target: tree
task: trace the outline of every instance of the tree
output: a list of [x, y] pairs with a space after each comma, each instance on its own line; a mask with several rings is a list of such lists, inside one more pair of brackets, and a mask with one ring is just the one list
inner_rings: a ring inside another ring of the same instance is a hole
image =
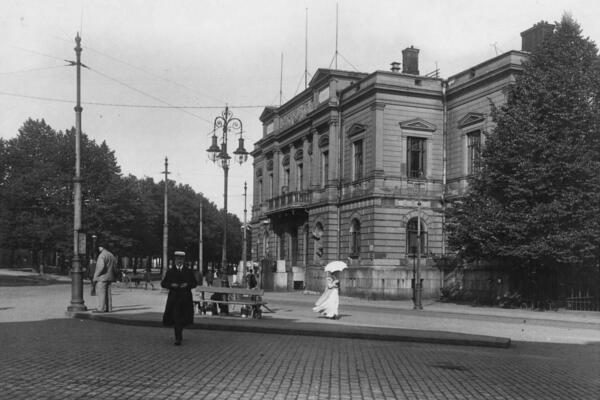
[[[63, 238], [68, 230], [68, 206], [73, 203], [70, 198], [70, 183], [72, 176], [62, 166], [61, 156], [67, 142], [65, 136], [53, 130], [44, 120], [36, 121], [29, 119], [24, 124], [16, 138], [5, 142], [3, 147], [2, 176], [0, 196], [3, 205], [2, 224], [2, 241], [8, 248], [25, 248], [31, 250], [36, 258], [38, 253], [53, 250], [57, 244], [56, 238]], [[58, 246], [65, 245], [64, 241], [59, 241]]]
[[[36, 121], [29, 119], [23, 125], [14, 139], [0, 141], [0, 245], [7, 250], [23, 249], [32, 252], [35, 259], [57, 252], [71, 258], [73, 239], [73, 184], [75, 157], [74, 150], [75, 132], [73, 128], [58, 133], [43, 121]], [[123, 176], [114, 153], [105, 142], [98, 144], [83, 133], [81, 139], [82, 213], [82, 232], [89, 236], [96, 234], [100, 242], [111, 242], [117, 255], [134, 257], [157, 256], [162, 255], [164, 182], [156, 183], [150, 178], [140, 180], [133, 175]], [[223, 217], [214, 204], [209, 202], [200, 194], [196, 194], [190, 186], [169, 181], [169, 250], [184, 249], [193, 259], [198, 252], [199, 204], [203, 201], [204, 209], [203, 241], [205, 260], [220, 261], [223, 226]], [[231, 260], [239, 259], [240, 223], [236, 216], [229, 215], [228, 255]]]
[[506, 103], [500, 107], [493, 107], [493, 117], [496, 127], [487, 135], [481, 161], [481, 171], [470, 180], [468, 193], [448, 211], [449, 246], [460, 256], [470, 260], [502, 260], [507, 264], [518, 265], [532, 271], [554, 268], [561, 269], [576, 265], [597, 269], [600, 257], [600, 142], [600, 65], [597, 48], [591, 40], [582, 37], [579, 25], [569, 16], [565, 15], [555, 29], [531, 55], [523, 71], [509, 91]]

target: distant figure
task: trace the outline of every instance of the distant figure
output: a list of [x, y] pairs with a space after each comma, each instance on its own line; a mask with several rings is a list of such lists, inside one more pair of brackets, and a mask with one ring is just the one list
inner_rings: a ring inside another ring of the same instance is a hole
[[326, 278], [326, 287], [324, 292], [314, 305], [313, 311], [323, 314], [325, 317], [333, 319], [339, 319], [338, 309], [339, 307], [339, 281], [336, 277], [334, 272]]
[[146, 265], [144, 274], [145, 286], [145, 290], [147, 289], [148, 285], [150, 285], [152, 289], [153, 290], [154, 290], [154, 286], [152, 281], [151, 280], [151, 265], [149, 261]]
[[93, 280], [96, 287], [97, 299], [98, 301], [96, 310], [94, 312], [99, 313], [112, 311], [112, 306], [111, 283], [116, 280], [116, 267], [117, 261], [115, 256], [102, 244], [97, 247], [100, 252], [97, 260]]
[[254, 289], [257, 285], [257, 281], [256, 277], [253, 272], [251, 268], [247, 273], [246, 278], [246, 283], [248, 288], [250, 289]]
[[206, 282], [207, 286], [213, 286], [213, 281], [214, 277], [213, 272], [212, 270], [208, 270], [207, 274], [206, 275]]
[[194, 307], [191, 289], [197, 286], [197, 282], [191, 269], [184, 264], [185, 253], [181, 251], [174, 252], [175, 260], [175, 266], [169, 269], [161, 283], [162, 288], [169, 289], [167, 300], [163, 316], [163, 326], [174, 326], [175, 340], [175, 345], [181, 345], [183, 328], [185, 326], [193, 323], [194, 313]]

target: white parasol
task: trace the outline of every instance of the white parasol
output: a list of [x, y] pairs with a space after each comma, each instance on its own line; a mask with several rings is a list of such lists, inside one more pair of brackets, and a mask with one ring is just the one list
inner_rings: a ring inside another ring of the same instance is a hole
[[327, 272], [332, 272], [341, 271], [347, 268], [347, 264], [345, 262], [341, 261], [332, 261], [325, 266], [324, 270]]

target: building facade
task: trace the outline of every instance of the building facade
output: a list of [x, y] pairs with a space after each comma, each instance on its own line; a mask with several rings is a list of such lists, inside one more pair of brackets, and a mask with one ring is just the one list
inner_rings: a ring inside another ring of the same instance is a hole
[[392, 63], [391, 70], [366, 73], [319, 69], [303, 92], [279, 107], [266, 107], [261, 116], [263, 136], [254, 146], [254, 187], [252, 213], [252, 257], [262, 263], [263, 284], [267, 289], [284, 290], [299, 288], [322, 290], [324, 280], [323, 266], [332, 260], [345, 260], [350, 267], [341, 274], [343, 294], [377, 298], [411, 298], [415, 269], [420, 269], [424, 297], [438, 297], [446, 272], [438, 261], [447, 253], [444, 225], [444, 210], [448, 201], [464, 193], [469, 175], [477, 169], [480, 150], [492, 125], [490, 113], [492, 104], [499, 105], [505, 101], [506, 90], [515, 80], [529, 51], [540, 42], [549, 25], [541, 23], [522, 33], [523, 49], [502, 54], [446, 79], [420, 74], [418, 66], [419, 50], [411, 46], [403, 51], [402, 70], [399, 63]]

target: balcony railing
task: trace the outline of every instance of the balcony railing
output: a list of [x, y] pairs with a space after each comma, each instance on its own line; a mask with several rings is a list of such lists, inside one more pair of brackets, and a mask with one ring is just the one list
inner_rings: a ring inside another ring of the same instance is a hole
[[267, 213], [275, 212], [280, 211], [287, 209], [298, 208], [303, 208], [308, 205], [311, 201], [311, 191], [299, 191], [286, 193], [276, 197], [269, 199], [267, 203], [268, 205]]

